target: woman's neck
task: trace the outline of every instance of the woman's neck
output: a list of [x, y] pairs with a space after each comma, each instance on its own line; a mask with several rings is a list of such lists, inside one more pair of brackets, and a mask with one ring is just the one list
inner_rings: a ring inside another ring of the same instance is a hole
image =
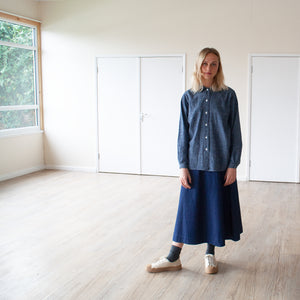
[[202, 82], [203, 86], [208, 87], [206, 88], [211, 88], [212, 84], [213, 84], [213, 80], [208, 80], [202, 79]]

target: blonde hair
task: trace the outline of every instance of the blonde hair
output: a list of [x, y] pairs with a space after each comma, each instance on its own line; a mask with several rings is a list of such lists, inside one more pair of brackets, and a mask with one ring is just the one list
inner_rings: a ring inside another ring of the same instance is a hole
[[205, 48], [200, 51], [200, 52], [196, 60], [192, 77], [192, 85], [191, 90], [195, 93], [203, 88], [203, 84], [201, 80], [201, 67], [204, 60], [206, 56], [210, 53], [211, 53], [217, 56], [219, 64], [217, 73], [213, 80], [213, 82], [211, 88], [213, 91], [217, 91], [226, 90], [228, 89], [224, 82], [224, 76], [219, 52], [214, 48]]

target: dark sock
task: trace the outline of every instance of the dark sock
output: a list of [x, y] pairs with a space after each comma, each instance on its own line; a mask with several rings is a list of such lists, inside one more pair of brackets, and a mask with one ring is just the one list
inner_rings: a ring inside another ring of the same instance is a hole
[[168, 254], [167, 258], [170, 262], [174, 262], [175, 261], [179, 258], [181, 250], [182, 250], [182, 248], [172, 245], [171, 250], [170, 248], [169, 256]]
[[215, 253], [215, 246], [211, 244], [208, 243], [207, 246], [206, 254], [210, 254], [214, 255]]

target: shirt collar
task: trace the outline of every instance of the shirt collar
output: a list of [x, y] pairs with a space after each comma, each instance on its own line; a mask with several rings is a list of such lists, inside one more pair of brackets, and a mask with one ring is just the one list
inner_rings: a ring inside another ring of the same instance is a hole
[[197, 91], [202, 92], [208, 89], [209, 90], [211, 89], [204, 86], [203, 86]]

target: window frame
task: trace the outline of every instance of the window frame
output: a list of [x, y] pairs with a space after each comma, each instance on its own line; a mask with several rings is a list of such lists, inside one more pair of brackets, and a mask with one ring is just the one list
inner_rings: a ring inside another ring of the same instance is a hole
[[0, 137], [6, 136], [27, 134], [30, 133], [40, 132], [44, 129], [43, 118], [42, 91], [42, 78], [41, 55], [41, 22], [35, 20], [29, 19], [15, 15], [10, 14], [0, 11], [0, 18], [1, 20], [30, 27], [35, 29], [35, 37], [34, 35], [35, 44], [31, 46], [24, 45], [18, 44], [12, 42], [0, 41], [0, 44], [6, 46], [15, 47], [23, 49], [33, 50], [34, 52], [35, 65], [34, 68], [34, 75], [35, 87], [34, 91], [36, 103], [32, 105], [14, 105], [5, 108], [0, 106], [0, 111], [7, 111], [11, 110], [15, 111], [27, 109], [35, 109], [37, 114], [37, 125], [25, 127], [17, 128], [4, 129], [0, 130]]

